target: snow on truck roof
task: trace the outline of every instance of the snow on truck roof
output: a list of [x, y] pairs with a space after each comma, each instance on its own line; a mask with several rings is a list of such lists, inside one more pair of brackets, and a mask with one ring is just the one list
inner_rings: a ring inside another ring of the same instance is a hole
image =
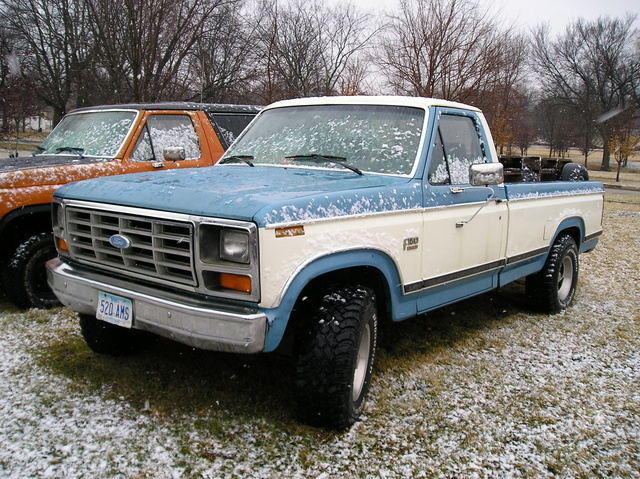
[[460, 108], [480, 112], [479, 108], [464, 104], [440, 99], [432, 98], [400, 96], [336, 96], [334, 97], [322, 97], [302, 98], [290, 100], [282, 100], [269, 105], [266, 109], [295, 106], [347, 105], [377, 105], [400, 106], [415, 107], [427, 109], [427, 108], [441, 106], [441, 107]]
[[263, 107], [252, 105], [225, 104], [209, 103], [184, 102], [161, 102], [157, 103], [131, 103], [107, 105], [99, 105], [74, 109], [68, 113], [77, 113], [101, 110], [199, 110], [223, 113], [258, 113]]
[[[328, 97], [312, 97], [278, 101], [270, 105], [265, 109], [294, 106], [347, 105], [381, 105], [415, 107], [427, 109], [436, 106], [467, 109], [473, 111], [481, 111], [477, 108], [466, 104], [433, 98], [400, 96], [332, 96]], [[257, 113], [264, 107], [253, 105], [225, 104], [189, 102], [160, 102], [158, 103], [130, 103], [84, 107], [71, 110], [69, 113], [77, 113], [101, 110], [121, 110], [125, 109], [136, 110], [201, 110], [213, 112], [244, 113]]]

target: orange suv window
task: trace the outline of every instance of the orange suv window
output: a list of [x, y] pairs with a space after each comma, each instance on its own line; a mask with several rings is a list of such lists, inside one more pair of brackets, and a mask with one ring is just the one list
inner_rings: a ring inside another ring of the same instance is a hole
[[201, 155], [198, 136], [194, 128], [191, 118], [186, 115], [151, 115], [148, 118], [142, 133], [133, 151], [131, 158], [134, 161], [163, 161], [163, 150], [168, 147], [183, 147], [185, 151], [185, 159], [199, 159]]

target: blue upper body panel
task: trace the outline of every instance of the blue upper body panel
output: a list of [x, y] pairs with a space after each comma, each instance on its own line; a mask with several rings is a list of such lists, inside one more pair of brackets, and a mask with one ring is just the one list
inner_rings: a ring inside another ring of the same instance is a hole
[[602, 183], [598, 181], [552, 181], [548, 182], [515, 183], [506, 185], [507, 195], [507, 199], [512, 202], [516, 201], [545, 198], [550, 197], [578, 195], [579, 194], [600, 194], [604, 193], [604, 187]]
[[199, 216], [218, 217], [255, 222], [260, 226], [384, 212], [420, 208], [422, 202], [421, 183], [407, 178], [366, 174], [361, 176], [349, 171], [234, 165], [222, 165], [205, 168], [134, 174], [99, 178], [66, 185], [57, 190], [56, 196], [78, 200], [168, 211]]

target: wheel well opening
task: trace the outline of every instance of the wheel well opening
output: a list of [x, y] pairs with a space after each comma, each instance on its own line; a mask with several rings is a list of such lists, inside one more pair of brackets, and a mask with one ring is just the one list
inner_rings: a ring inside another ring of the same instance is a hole
[[50, 232], [52, 229], [50, 205], [38, 205], [37, 207], [25, 208], [9, 213], [4, 219], [0, 233], [2, 239], [1, 243], [1, 255], [4, 256], [14, 251], [17, 246], [25, 240], [30, 237], [43, 232]]
[[303, 290], [301, 297], [305, 296], [309, 297], [323, 293], [329, 285], [337, 285], [341, 284], [360, 285], [367, 287], [373, 290], [376, 295], [379, 315], [385, 317], [388, 310], [390, 298], [390, 292], [384, 276], [377, 268], [366, 266], [350, 268], [333, 271], [313, 279]]
[[565, 234], [567, 234], [572, 237], [578, 246], [579, 247], [582, 241], [582, 235], [581, 230], [577, 227], [574, 226], [563, 230], [558, 233], [557, 238]]
[[298, 333], [300, 327], [304, 325], [305, 318], [309, 317], [312, 308], [324, 294], [330, 286], [345, 284], [365, 286], [373, 290], [376, 296], [376, 300], [379, 322], [384, 322], [391, 317], [390, 312], [391, 303], [390, 291], [386, 280], [382, 272], [375, 268], [366, 266], [351, 268], [347, 268], [330, 272], [317, 277], [310, 281], [304, 288], [298, 298], [292, 312], [291, 320], [287, 329], [287, 335]]

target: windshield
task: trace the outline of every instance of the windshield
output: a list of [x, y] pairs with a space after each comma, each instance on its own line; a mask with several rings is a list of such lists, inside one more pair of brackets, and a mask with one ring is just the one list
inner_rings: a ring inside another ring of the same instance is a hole
[[[362, 171], [398, 175], [410, 175], [417, 158], [425, 115], [425, 111], [419, 108], [371, 105], [315, 105], [277, 108], [265, 111], [225, 154], [222, 163], [228, 163], [236, 159], [253, 164], [289, 165], [293, 164], [345, 170], [343, 162]], [[318, 162], [321, 158], [341, 160]]]
[[83, 156], [113, 158], [120, 149], [137, 115], [137, 111], [96, 111], [84, 113], [66, 115], [40, 146], [35, 155], [52, 155]]

